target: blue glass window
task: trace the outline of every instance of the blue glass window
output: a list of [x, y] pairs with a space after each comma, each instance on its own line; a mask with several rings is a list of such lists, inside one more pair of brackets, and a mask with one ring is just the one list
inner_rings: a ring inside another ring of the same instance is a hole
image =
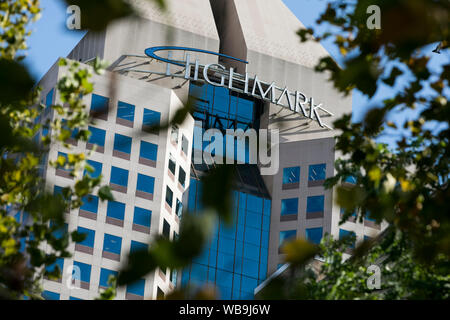
[[[57, 229], [52, 233], [55, 238], [57, 239], [61, 239], [67, 234], [68, 230], [68, 225], [66, 224], [64, 224], [61, 228]], [[50, 222], [50, 227], [54, 227], [54, 223], [52, 222]]]
[[[65, 130], [71, 131], [71, 138], [76, 139], [77, 136], [79, 132], [79, 129], [77, 128], [73, 129], [73, 130], [69, 128], [69, 126], [67, 124], [67, 120], [63, 119], [62, 122], [62, 128]], [[46, 133], [45, 135], [43, 131], [43, 136], [44, 136], [48, 135]], [[47, 132], [48, 134], [48, 131]]]
[[176, 204], [176, 210], [175, 214], [181, 219], [183, 208], [182, 202], [181, 201], [177, 199]]
[[170, 225], [164, 218], [163, 227], [163, 231], [162, 233], [164, 237], [169, 238], [170, 236]]
[[312, 196], [307, 198], [307, 213], [322, 212], [324, 212], [324, 196], [322, 195], [320, 196]]
[[50, 272], [54, 272], [57, 266], [59, 269], [59, 274], [60, 278], [62, 275], [64, 264], [64, 259], [62, 258], [57, 258], [56, 262], [51, 265], [50, 265], [46, 267], [46, 271]]
[[184, 170], [180, 167], [179, 171], [179, 175], [178, 180], [180, 184], [184, 189], [185, 186], [186, 178], [186, 174]]
[[281, 215], [285, 215], [296, 214], [298, 213], [298, 198], [292, 198], [288, 199], [285, 199], [281, 200]]
[[83, 300], [83, 299], [71, 296], [70, 295], [69, 300], [78, 301], [79, 301]]
[[81, 227], [78, 227], [77, 230], [78, 233], [87, 235], [86, 236], [86, 237], [83, 241], [78, 244], [80, 244], [87, 247], [94, 248], [95, 235], [95, 231], [93, 230]]
[[322, 238], [323, 232], [323, 228], [319, 227], [321, 228], [314, 228], [306, 229], [306, 239], [311, 242], [315, 244], [319, 244]]
[[46, 96], [45, 103], [46, 107], [50, 107], [53, 103], [53, 101], [54, 89], [51, 89]]
[[94, 171], [94, 172], [91, 173], [86, 170], [85, 169], [84, 175], [89, 174], [92, 178], [96, 178], [100, 176], [102, 172], [102, 163], [91, 160], [88, 160], [87, 163], [91, 166]]
[[89, 126], [89, 128], [88, 128], [91, 134], [88, 140], [88, 143], [102, 147], [104, 147], [105, 143], [105, 141], [106, 131], [101, 129]]
[[65, 164], [64, 166], [60, 166], [58, 163], [58, 169], [61, 170], [68, 171], [72, 171], [69, 169], [67, 169], [64, 167], [69, 165], [68, 159], [68, 155], [67, 154], [62, 152], [58, 152], [58, 158], [63, 157], [65, 158]]
[[45, 290], [47, 291], [43, 291], [42, 296], [45, 300], [60, 300], [60, 294], [53, 292], [49, 291]]
[[127, 170], [112, 166], [111, 171], [111, 175], [110, 182], [117, 185], [125, 187], [127, 187], [128, 183], [128, 174], [129, 174], [128, 170]]
[[108, 111], [109, 105], [109, 100], [107, 97], [99, 96], [101, 95], [92, 94], [91, 111], [92, 112], [105, 113]]
[[125, 120], [132, 122], [134, 122], [135, 108], [135, 106], [130, 104], [124, 103], [126, 102], [119, 101], [118, 104], [117, 118]]
[[279, 247], [281, 247], [283, 246], [285, 242], [293, 240], [296, 238], [296, 230], [289, 230], [285, 231], [281, 231], [279, 235]]
[[124, 221], [125, 209], [125, 204], [120, 202], [112, 201], [108, 201], [107, 212], [107, 216], [113, 218]]
[[141, 141], [140, 156], [142, 158], [154, 161], [158, 160], [157, 159], [157, 155], [158, 147], [156, 144], [148, 143], [150, 142]]
[[173, 192], [167, 185], [166, 190], [166, 202], [171, 208], [173, 204]]
[[91, 272], [91, 265], [85, 264], [80, 262], [74, 261], [74, 267], [78, 267], [80, 270], [80, 274], [81, 278], [75, 280], [80, 280], [84, 282], [89, 283], [90, 282]]
[[[339, 239], [341, 240], [345, 238], [352, 237], [356, 237], [355, 233], [351, 231], [348, 231], [343, 229], [339, 229]], [[356, 238], [355, 239], [351, 245], [349, 246], [352, 248], [356, 247], [355, 246], [355, 242]]]
[[376, 219], [374, 219], [369, 211], [368, 211], [365, 216], [364, 219], [368, 220], [369, 221], [376, 222]]
[[117, 277], [118, 273], [117, 271], [101, 268], [100, 276], [100, 280], [99, 285], [102, 287], [110, 287], [110, 284], [108, 284], [110, 277]]
[[145, 286], [145, 279], [141, 279], [129, 285], [127, 285], [127, 287], [126, 292], [129, 293], [139, 296], [144, 296]]
[[132, 153], [131, 152], [132, 142], [132, 138], [123, 135], [117, 134], [115, 134], [114, 146], [114, 150], [118, 151], [128, 154]]
[[152, 212], [149, 210], [144, 209], [142, 208], [136, 207], [135, 206], [133, 223], [139, 225], [144, 226], [149, 228], [151, 224], [151, 216]]
[[344, 181], [351, 184], [356, 184], [356, 178], [353, 176], [349, 176], [347, 177], [346, 177]]
[[188, 155], [189, 143], [187, 138], [183, 135], [182, 136], [182, 149], [181, 147], [182, 152], [186, 155]]
[[80, 208], [82, 210], [87, 211], [93, 213], [97, 213], [98, 211], [99, 198], [97, 196], [89, 195], [82, 198], [83, 204]]
[[319, 164], [315, 165], [310, 165], [309, 168], [309, 181], [313, 181], [324, 180], [326, 179], [326, 164]]
[[154, 188], [155, 178], [141, 174], [138, 174], [137, 189], [138, 191], [142, 191], [148, 193], [153, 194], [154, 190]]
[[300, 179], [300, 167], [292, 167], [288, 168], [284, 168], [283, 173], [283, 184], [298, 183], [299, 183]]
[[131, 241], [130, 253], [134, 253], [140, 251], [147, 251], [148, 249], [148, 244], [143, 243], [135, 241]]
[[107, 234], [104, 235], [104, 240], [103, 251], [104, 251], [120, 255], [121, 251], [122, 238], [113, 235]]
[[160, 124], [161, 115], [159, 112], [144, 108], [143, 125], [146, 126], [155, 126]]

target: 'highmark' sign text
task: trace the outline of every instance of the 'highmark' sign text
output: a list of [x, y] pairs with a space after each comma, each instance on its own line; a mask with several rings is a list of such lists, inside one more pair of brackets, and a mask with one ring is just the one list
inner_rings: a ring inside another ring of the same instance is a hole
[[[244, 75], [235, 72], [234, 67], [228, 70], [221, 64], [212, 64], [202, 65], [199, 60], [191, 61], [191, 56], [188, 52], [185, 57], [185, 61], [172, 60], [172, 51], [176, 50], [180, 51], [204, 53], [218, 56], [248, 64], [248, 62], [234, 57], [219, 53], [192, 48], [164, 46], [165, 47], [153, 47], [145, 50], [146, 55], [157, 60], [167, 63], [166, 76], [180, 77], [180, 74], [172, 74], [170, 65], [174, 65], [185, 68], [184, 78], [188, 80], [199, 81], [203, 81], [214, 86], [222, 87], [226, 87], [231, 90], [258, 98], [289, 109], [294, 112], [301, 114], [305, 117], [315, 121], [322, 127], [332, 130], [330, 126], [324, 123], [319, 113], [320, 111], [326, 115], [333, 116], [331, 112], [323, 108], [323, 104], [315, 105], [313, 97], [308, 97], [300, 91], [290, 91], [287, 87], [283, 88], [279, 87], [273, 82], [269, 84], [260, 80], [256, 74], [254, 78], [250, 78], [248, 72]], [[168, 58], [164, 58], [156, 55], [156, 51], [168, 51]]]

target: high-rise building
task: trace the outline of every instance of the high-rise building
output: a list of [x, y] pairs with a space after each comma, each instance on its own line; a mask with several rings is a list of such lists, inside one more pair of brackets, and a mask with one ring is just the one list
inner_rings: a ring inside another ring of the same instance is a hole
[[[280, 248], [284, 241], [297, 237], [303, 237], [317, 244], [326, 232], [338, 237], [353, 232], [359, 241], [377, 234], [382, 228], [368, 219], [363, 223], [349, 222], [339, 226], [341, 211], [333, 202], [333, 190], [324, 190], [323, 181], [334, 174], [334, 162], [339, 156], [334, 150], [334, 137], [340, 133], [332, 128], [333, 121], [351, 110], [351, 98], [340, 95], [327, 80], [327, 75], [314, 72], [315, 63], [328, 54], [321, 45], [313, 42], [301, 43], [296, 33], [303, 26], [281, 0], [204, 0], [168, 1], [168, 12], [163, 13], [149, 1], [133, 0], [140, 16], [115, 22], [101, 33], [88, 32], [67, 58], [87, 64], [97, 56], [112, 63], [106, 75], [93, 75], [94, 93], [83, 98], [95, 121], [89, 128], [91, 135], [87, 144], [71, 139], [71, 143], [77, 152], [90, 152], [89, 163], [96, 171], [90, 175], [103, 175], [103, 181], [112, 187], [115, 202], [102, 202], [95, 196], [87, 197], [81, 209], [66, 213], [68, 231], [77, 230], [88, 235], [82, 243], [71, 245], [72, 257], [57, 262], [63, 271], [61, 282], [44, 280], [45, 296], [50, 299], [92, 299], [98, 296], [98, 290], [108, 286], [108, 277], [115, 274], [126, 259], [128, 252], [147, 247], [155, 237], [162, 234], [170, 238], [177, 237], [183, 210], [195, 212], [201, 209], [202, 185], [199, 178], [208, 168], [208, 164], [192, 161], [197, 147], [203, 150], [203, 142], [195, 135], [213, 127], [223, 133], [227, 129], [279, 129], [279, 169], [269, 175], [261, 174], [262, 164], [250, 161], [249, 149], [245, 148], [245, 164], [238, 165], [233, 204], [234, 225], [230, 226], [219, 221], [213, 236], [201, 255], [187, 268], [181, 271], [157, 270], [141, 280], [118, 291], [118, 299], [152, 299], [185, 284], [216, 286], [219, 297], [225, 299], [251, 299], [255, 288], [279, 267], [284, 260]], [[39, 83], [43, 90], [43, 101], [49, 105], [60, 102], [56, 85], [66, 69], [55, 64]], [[189, 100], [193, 103], [194, 111], [182, 124], [154, 133], [143, 130], [148, 126], [167, 122]], [[43, 171], [49, 188], [56, 192], [73, 182], [67, 172], [47, 166]], [[68, 153], [62, 145], [51, 145], [48, 160]], [[70, 289], [72, 265], [79, 271], [80, 289]], [[42, 120], [56, 116], [49, 108]], [[110, 91], [113, 80], [115, 92]]]

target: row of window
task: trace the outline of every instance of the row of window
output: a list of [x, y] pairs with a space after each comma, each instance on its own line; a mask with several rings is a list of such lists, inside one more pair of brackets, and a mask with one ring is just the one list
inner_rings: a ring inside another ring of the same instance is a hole
[[[110, 253], [116, 255], [113, 260], [117, 260], [120, 258], [122, 245], [122, 239], [121, 237], [105, 233], [104, 235], [103, 248], [103, 252]], [[81, 242], [76, 244], [82, 247], [80, 251], [87, 253], [83, 248], [89, 248], [93, 249], [95, 240], [95, 230], [93, 230], [79, 226], [77, 230], [78, 233], [85, 235], [85, 239]], [[132, 253], [137, 251], [146, 250], [148, 249], [148, 244], [142, 243], [132, 240], [131, 243], [130, 252]], [[108, 255], [104, 256], [104, 257], [108, 258]]]
[[[306, 238], [308, 241], [315, 244], [319, 244], [322, 239], [323, 235], [323, 230], [322, 226], [317, 228], [309, 228], [305, 230]], [[281, 248], [285, 243], [286, 242], [291, 241], [296, 238], [297, 232], [296, 230], [287, 230], [285, 231], [281, 231], [279, 234], [279, 248]]]
[[[307, 207], [306, 212], [311, 213], [324, 212], [324, 202], [325, 198], [323, 194], [319, 196], [313, 196], [307, 197]], [[299, 198], [290, 198], [286, 199], [281, 199], [281, 215], [291, 215], [298, 214], [299, 202]]]
[[[82, 263], [74, 260], [73, 266], [72, 279], [76, 281], [80, 281], [80, 288], [89, 290], [90, 286], [92, 266], [88, 264]], [[141, 279], [131, 284], [127, 285], [126, 292], [127, 294], [131, 294], [136, 296], [143, 297], [145, 289], [145, 279]], [[111, 270], [105, 268], [101, 268], [100, 273], [99, 288], [106, 288], [110, 287], [109, 281], [111, 277], [117, 277], [118, 273], [117, 271]], [[47, 300], [60, 300], [60, 295], [56, 293], [48, 291], [44, 291], [43, 298]], [[61, 272], [64, 266], [64, 259], [59, 259], [56, 263], [46, 268], [51, 272], [55, 269], [57, 264]], [[72, 296], [70, 300], [74, 300], [78, 298], [72, 299]]]
[[[113, 155], [122, 158], [126, 157], [129, 161], [129, 155], [131, 154], [132, 144], [132, 138], [130, 137], [115, 133], [114, 142]], [[91, 148], [91, 146], [97, 146], [97, 151], [104, 153], [105, 139], [106, 135], [106, 131], [95, 127], [89, 126], [88, 128], [91, 134], [88, 140], [88, 147]], [[150, 160], [156, 162], [157, 160], [158, 145], [144, 141], [141, 141], [140, 148], [140, 159]]]
[[[110, 184], [113, 190], [124, 193], [127, 193], [128, 182], [129, 176], [129, 171], [118, 167], [113, 166], [111, 167]], [[144, 195], [153, 195], [154, 191], [155, 178], [153, 177], [138, 173], [138, 177], [137, 182], [136, 189], [138, 192], [142, 192], [145, 194], [137, 193], [137, 196], [148, 198]], [[88, 164], [92, 167], [92, 172], [84, 172], [94, 178], [99, 177], [102, 171], [103, 164], [92, 160], [88, 160]], [[57, 157], [63, 157], [67, 159], [67, 154], [59, 152]], [[61, 167], [57, 169], [66, 171], [68, 169]]]
[[[295, 167], [289, 167], [283, 169], [283, 185], [288, 184], [300, 183], [300, 171], [301, 169], [299, 165]], [[315, 165], [309, 165], [308, 181], [321, 181], [326, 179], [326, 164], [315, 164]]]
[[[168, 170], [173, 176], [174, 178], [176, 175], [176, 167], [177, 167], [175, 158], [171, 155], [173, 154], [169, 154]], [[183, 188], [185, 188], [186, 178], [186, 173], [182, 167], [180, 166], [179, 165], [178, 181]]]
[[[133, 127], [135, 118], [135, 109], [136, 109], [134, 105], [119, 101], [118, 105], [116, 123], [122, 125], [129, 127]], [[109, 98], [95, 94], [93, 94], [91, 104], [91, 115], [97, 118], [107, 120], [108, 113], [109, 107]], [[161, 116], [160, 112], [159, 112], [144, 108], [143, 119], [143, 126], [154, 126], [159, 125], [161, 120]]]
[[[178, 126], [172, 126], [170, 139], [172, 143], [176, 145], [178, 144], [179, 136], [179, 130]], [[189, 143], [187, 138], [183, 135], [182, 134], [182, 139], [181, 148], [182, 152], [187, 156], [188, 155]]]
[[[323, 236], [323, 227], [317, 228], [310, 228], [305, 230], [306, 239], [312, 243], [316, 244], [320, 243]], [[296, 238], [297, 230], [288, 230], [286, 231], [281, 231], [279, 235], [279, 247], [281, 248], [285, 242], [291, 241]], [[351, 237], [355, 237], [354, 240], [350, 246], [352, 248], [356, 247], [355, 246], [356, 235], [353, 231], [349, 231], [344, 229], [339, 229], [339, 239], [341, 240], [345, 238]], [[365, 235], [364, 240], [366, 241], [371, 239], [370, 237]]]

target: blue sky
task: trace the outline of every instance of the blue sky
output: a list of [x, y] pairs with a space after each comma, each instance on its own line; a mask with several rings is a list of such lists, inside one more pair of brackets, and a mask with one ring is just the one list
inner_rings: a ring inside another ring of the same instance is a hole
[[[36, 23], [31, 26], [33, 33], [28, 42], [29, 48], [28, 54], [25, 62], [35, 79], [40, 79], [55, 62], [60, 57], [65, 57], [82, 37], [84, 33], [77, 31], [70, 31], [65, 27], [65, 23], [67, 16], [65, 3], [61, 0], [41, 0], [41, 5], [43, 9], [41, 19]], [[316, 26], [315, 21], [318, 17], [325, 7], [326, 1], [310, 0], [282, 0], [306, 27]], [[355, 90], [353, 94], [353, 121], [361, 120], [368, 109], [374, 106], [385, 98], [390, 96], [402, 85], [400, 84], [394, 89], [385, 87], [380, 87], [376, 95], [370, 100]], [[444, 54], [433, 57], [432, 64], [437, 70], [443, 62], [447, 62], [449, 58], [448, 54]], [[340, 60], [338, 52], [335, 46], [330, 41], [322, 43], [324, 46], [336, 60]], [[397, 120], [405, 117], [412, 118], [418, 113], [409, 111], [396, 116]], [[391, 143], [396, 138], [387, 136], [385, 141]]]

